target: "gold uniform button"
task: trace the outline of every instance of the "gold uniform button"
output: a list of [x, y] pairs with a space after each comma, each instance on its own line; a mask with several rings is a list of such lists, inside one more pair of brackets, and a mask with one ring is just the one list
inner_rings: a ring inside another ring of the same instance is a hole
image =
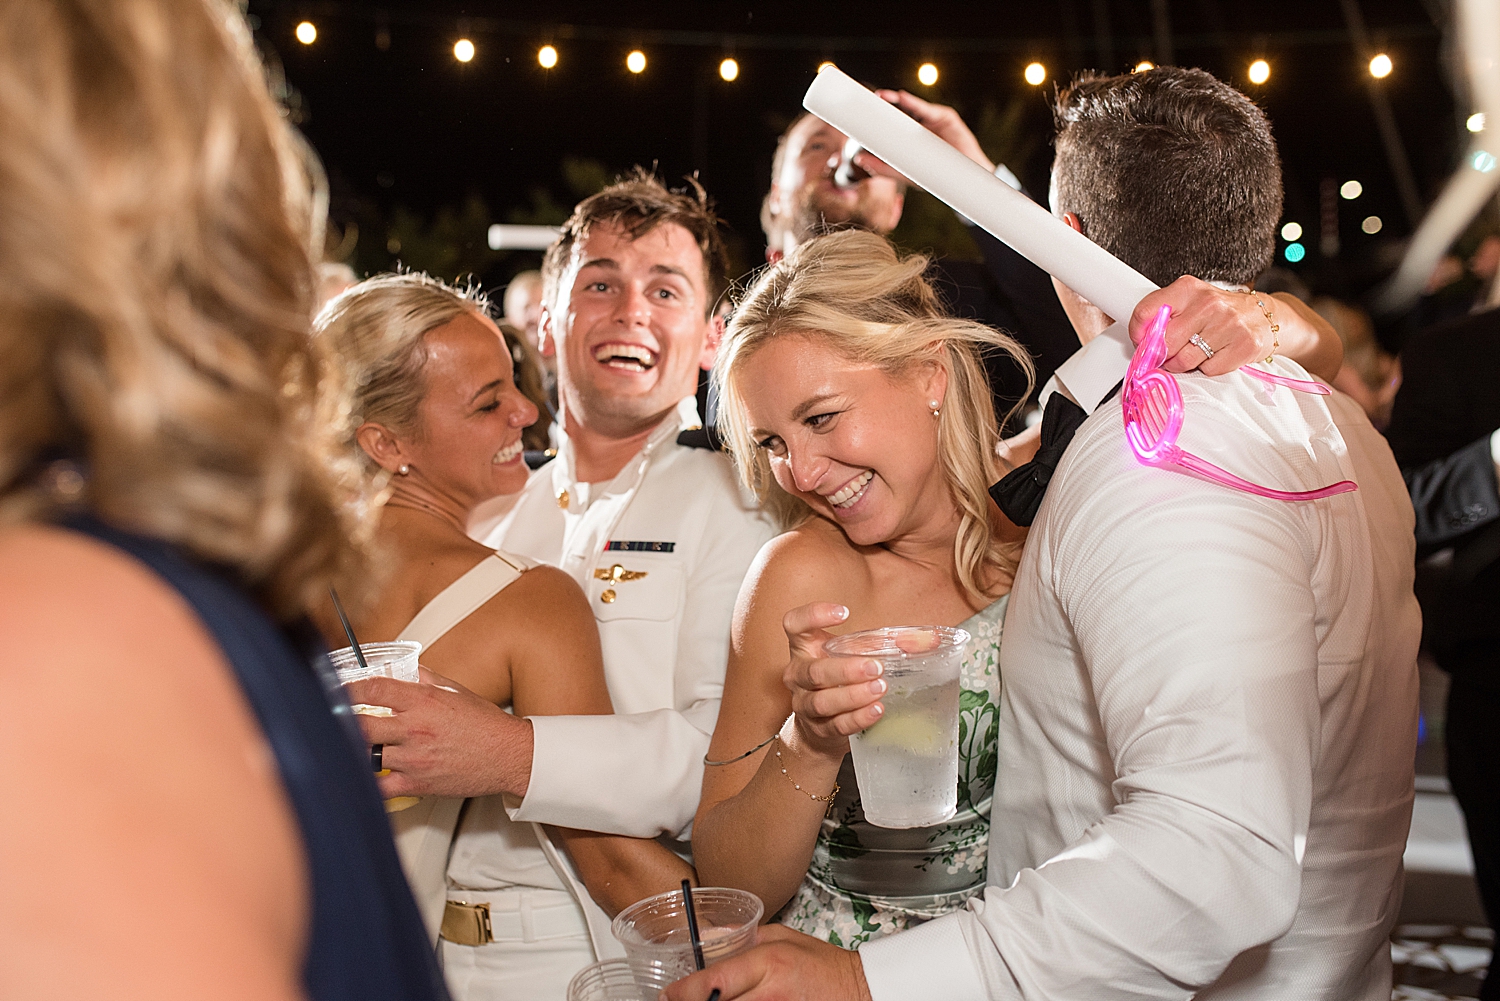
[[559, 508], [566, 509], [569, 507], [570, 499], [568, 491], [565, 489], [558, 492], [556, 499]]
[[600, 600], [604, 603], [613, 603], [616, 599], [616, 592], [612, 589], [605, 589], [600, 596]]

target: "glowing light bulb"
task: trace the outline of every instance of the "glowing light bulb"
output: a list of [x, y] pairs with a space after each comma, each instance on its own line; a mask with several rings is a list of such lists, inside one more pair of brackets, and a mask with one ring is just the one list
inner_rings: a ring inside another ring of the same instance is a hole
[[739, 65], [734, 58], [729, 57], [722, 60], [719, 66], [719, 74], [724, 81], [729, 82], [736, 80], [739, 74]]
[[1024, 74], [1024, 78], [1029, 85], [1038, 86], [1045, 81], [1047, 74], [1045, 66], [1038, 62], [1032, 62], [1025, 67]]
[[1372, 76], [1378, 79], [1382, 79], [1388, 76], [1393, 70], [1393, 62], [1390, 56], [1384, 53], [1379, 53], [1370, 60], [1369, 71]]
[[312, 45], [316, 40], [318, 32], [315, 25], [309, 21], [302, 21], [295, 27], [295, 36], [299, 42], [305, 45]]
[[553, 68], [557, 65], [558, 59], [558, 53], [555, 47], [549, 44], [541, 47], [538, 51], [537, 59], [540, 66], [549, 69]]
[[922, 64], [918, 69], [917, 76], [920, 83], [925, 86], [931, 86], [935, 84], [939, 77], [939, 72], [937, 68], [934, 64], [928, 62]]
[[645, 54], [639, 50], [633, 50], [626, 56], [626, 66], [629, 71], [634, 74], [638, 74], [644, 71], [647, 64], [647, 60]]
[[476, 53], [476, 49], [473, 42], [466, 38], [458, 40], [453, 47], [454, 56], [460, 63], [468, 63], [473, 59]]
[[1258, 85], [1266, 83], [1271, 74], [1271, 67], [1265, 59], [1258, 59], [1250, 64], [1247, 75], [1251, 83]]
[[1148, 60], [1142, 60], [1136, 64], [1133, 70], [1136, 73], [1144, 72], [1151, 69], [1155, 68], [1155, 64]]
[[1361, 196], [1363, 192], [1362, 184], [1356, 180], [1351, 180], [1343, 183], [1339, 190], [1341, 197], [1346, 200], [1354, 200]]
[[1293, 221], [1285, 223], [1280, 231], [1282, 238], [1287, 241], [1295, 241], [1300, 239], [1303, 233], [1303, 228], [1300, 223]]
[[1364, 233], [1372, 235], [1379, 233], [1383, 227], [1383, 222], [1379, 216], [1372, 215], [1365, 218], [1361, 224], [1361, 228]]
[[1484, 130], [1486, 123], [1485, 113], [1479, 112], [1469, 116], [1466, 121], [1466, 129], [1472, 133], [1478, 133]]

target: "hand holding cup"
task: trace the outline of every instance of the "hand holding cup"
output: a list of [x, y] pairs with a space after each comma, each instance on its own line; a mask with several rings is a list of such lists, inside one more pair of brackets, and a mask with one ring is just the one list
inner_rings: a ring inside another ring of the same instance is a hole
[[827, 657], [822, 646], [833, 636], [826, 630], [847, 621], [849, 609], [835, 603], [821, 602], [800, 606], [787, 612], [783, 620], [791, 655], [782, 680], [792, 695], [792, 703], [800, 738], [812, 750], [841, 758], [849, 750], [848, 736], [862, 731], [880, 719], [885, 707], [879, 702], [886, 689], [880, 662], [865, 657]]

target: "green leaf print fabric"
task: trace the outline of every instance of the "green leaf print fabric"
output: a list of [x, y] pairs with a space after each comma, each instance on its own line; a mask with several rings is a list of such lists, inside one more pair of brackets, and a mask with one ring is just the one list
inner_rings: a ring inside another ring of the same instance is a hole
[[839, 776], [840, 790], [823, 821], [808, 872], [798, 890], [773, 920], [847, 949], [959, 909], [985, 886], [990, 807], [997, 767], [997, 729], [1000, 688], [999, 651], [1003, 619], [1008, 600], [1006, 595], [960, 625], [972, 634], [962, 664], [960, 701], [958, 807], [955, 817], [932, 827], [904, 830], [881, 829], [865, 821], [851, 758], [845, 757]]

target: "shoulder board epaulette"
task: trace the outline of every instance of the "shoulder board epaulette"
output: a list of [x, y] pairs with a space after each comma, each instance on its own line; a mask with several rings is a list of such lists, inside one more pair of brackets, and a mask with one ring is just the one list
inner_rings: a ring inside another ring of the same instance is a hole
[[532, 470], [538, 469], [550, 462], [556, 457], [556, 449], [549, 449], [545, 450], [528, 450], [523, 453], [523, 459], [528, 468]]
[[725, 444], [715, 428], [711, 427], [701, 427], [680, 432], [676, 440], [678, 445], [686, 447], [718, 451], [725, 450]]

